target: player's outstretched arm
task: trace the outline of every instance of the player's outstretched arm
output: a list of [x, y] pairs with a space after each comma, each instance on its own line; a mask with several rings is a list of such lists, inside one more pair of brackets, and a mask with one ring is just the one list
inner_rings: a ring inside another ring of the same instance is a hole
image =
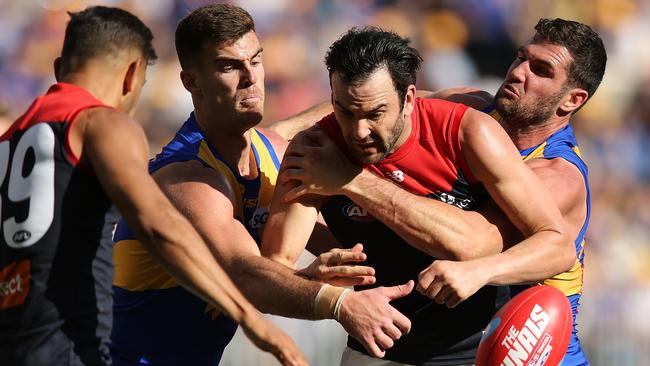
[[459, 87], [453, 88], [443, 89], [435, 91], [421, 90], [416, 90], [416, 97], [425, 98], [431, 98], [442, 99], [457, 103], [461, 103], [478, 110], [482, 110], [492, 103], [493, 97], [490, 93], [473, 87]]
[[147, 171], [146, 139], [141, 128], [125, 114], [106, 108], [95, 108], [81, 113], [73, 125], [70, 135], [73, 148], [83, 163], [92, 168], [108, 195], [118, 208], [143, 245], [170, 273], [179, 283], [209, 303], [221, 310], [242, 326], [248, 336], [258, 347], [274, 354], [283, 365], [306, 365], [304, 357], [289, 337], [262, 317], [237, 289], [209, 252], [202, 239], [183, 216], [179, 214], [165, 197]]
[[[314, 303], [314, 311], [321, 314], [324, 302], [322, 295], [334, 299], [331, 293], [339, 292], [338, 299], [335, 303], [333, 318], [337, 319], [348, 333], [364, 345], [370, 354], [376, 357], [383, 357], [386, 349], [393, 347], [394, 341], [410, 331], [410, 320], [390, 305], [390, 301], [408, 295], [415, 285], [411, 282], [400, 286], [374, 288], [357, 292], [341, 292], [340, 288], [325, 285], [321, 287]], [[286, 169], [283, 161], [270, 212], [261, 247], [262, 253], [292, 267], [298, 257], [305, 247], [315, 223], [323, 196], [302, 197], [299, 201], [288, 203], [282, 200], [283, 193], [294, 187], [293, 183], [284, 179]], [[358, 246], [351, 251], [342, 251], [329, 253], [335, 262], [340, 262], [343, 257], [336, 253], [344, 253], [358, 256], [362, 248]], [[374, 273], [370, 267], [357, 267], [360, 272], [348, 273], [346, 278], [363, 277]], [[303, 136], [295, 138], [292, 144], [298, 143]], [[328, 256], [324, 255], [318, 258], [327, 261]], [[343, 266], [350, 270], [351, 266]]]
[[325, 116], [332, 112], [332, 105], [330, 100], [315, 105], [286, 119], [273, 122], [268, 127], [277, 133], [285, 139], [289, 141], [293, 139], [296, 134], [311, 127]]
[[283, 164], [284, 173], [282, 179], [292, 183], [293, 188], [276, 191], [275, 198], [282, 197], [286, 203], [308, 194], [329, 195], [343, 194], [347, 196], [389, 227], [413, 246], [437, 258], [464, 260], [499, 252], [503, 249], [502, 236], [494, 231], [499, 230], [483, 216], [474, 212], [466, 212], [448, 204], [411, 193], [393, 183], [355, 165], [345, 157], [338, 147], [324, 132], [313, 129], [302, 134], [306, 136], [302, 141], [293, 141], [287, 152]]
[[[570, 250], [563, 246], [559, 248], [551, 243], [539, 246], [531, 245], [531, 241], [525, 242], [525, 238], [507, 218], [495, 217], [501, 233], [510, 233], [511, 239], [506, 241], [508, 248], [502, 253], [464, 262], [436, 261], [420, 273], [417, 288], [420, 293], [430, 297], [439, 303], [452, 307], [470, 296], [476, 288], [486, 283], [505, 284], [540, 281], [555, 274], [562, 266], [556, 259], [565, 257], [568, 265], [570, 258], [575, 263], [575, 252], [572, 244]], [[586, 191], [582, 175], [576, 167], [563, 159], [532, 159], [525, 163], [539, 179], [548, 192], [553, 192], [552, 199], [545, 204], [558, 207], [563, 217], [568, 224], [567, 232], [570, 238], [576, 237], [583, 224], [586, 213]], [[523, 272], [520, 266], [525, 267]], [[523, 240], [519, 245], [514, 245]]]

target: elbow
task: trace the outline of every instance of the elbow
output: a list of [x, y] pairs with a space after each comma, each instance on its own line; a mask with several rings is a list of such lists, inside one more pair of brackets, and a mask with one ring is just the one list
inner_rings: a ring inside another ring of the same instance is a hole
[[443, 259], [447, 259], [457, 261], [465, 261], [475, 259], [481, 256], [482, 251], [480, 247], [480, 239], [475, 235], [465, 235], [459, 240], [458, 245], [456, 245], [447, 249], [445, 254], [446, 258], [440, 258]]
[[295, 269], [295, 265], [297, 260], [297, 258], [293, 258], [292, 256], [287, 255], [283, 255], [279, 253], [275, 253], [277, 254], [273, 254], [266, 256], [269, 259], [275, 262], [283, 265], [292, 269]]
[[557, 238], [553, 257], [557, 258], [557, 267], [555, 275], [571, 270], [575, 264], [576, 259], [575, 246], [574, 242], [571, 236], [568, 232], [568, 230], [555, 230]]
[[562, 269], [559, 273], [570, 271], [574, 266], [576, 262], [576, 250], [575, 245], [571, 238], [565, 235], [565, 241], [564, 239], [561, 251], [562, 255], [561, 256]]
[[467, 230], [463, 236], [462, 242], [463, 244], [450, 253], [453, 260], [464, 261], [471, 260], [502, 252], [504, 247], [499, 230], [496, 226], [491, 225], [484, 230]]

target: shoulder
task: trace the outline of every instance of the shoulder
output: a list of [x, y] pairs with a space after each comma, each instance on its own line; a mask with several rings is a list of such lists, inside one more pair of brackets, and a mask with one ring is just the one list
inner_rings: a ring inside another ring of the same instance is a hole
[[312, 146], [318, 146], [318, 144], [311, 135], [314, 132], [324, 132], [324, 129], [318, 124], [316, 124], [307, 129], [300, 132], [293, 138], [289, 144], [289, 146], [299, 145]]
[[194, 196], [199, 197], [207, 204], [215, 195], [227, 198], [233, 203], [236, 198], [235, 188], [229, 178], [220, 172], [216, 170], [206, 166], [196, 159], [168, 164], [162, 167], [152, 174], [154, 178], [161, 188], [164, 191], [169, 195], [180, 197]]
[[572, 163], [563, 158], [555, 158], [551, 159], [539, 158], [526, 161], [527, 165], [543, 183], [553, 197], [557, 205], [564, 214], [583, 207], [586, 201], [587, 193], [585, 179], [577, 167]]
[[467, 108], [462, 118], [461, 124], [459, 128], [462, 132], [464, 134], [480, 133], [485, 131], [494, 130], [501, 132], [505, 134], [505, 131], [499, 122], [485, 113], [472, 108]]
[[135, 134], [144, 138], [144, 132], [139, 124], [135, 120], [125, 113], [110, 107], [97, 106], [82, 110], [75, 118], [73, 128], [89, 133], [92, 135], [102, 133], [99, 137], [104, 136], [108, 138], [115, 136], [121, 136], [126, 137], [130, 134]]
[[111, 159], [118, 161], [123, 161], [134, 154], [146, 158], [148, 144], [146, 136], [141, 126], [130, 116], [118, 110], [108, 107], [99, 106], [82, 110], [73, 121], [68, 132], [68, 141], [73, 156], [78, 157], [86, 165], [88, 159], [94, 156], [94, 165], [104, 160]]
[[559, 178], [568, 182], [580, 183], [577, 186], [583, 186], [584, 178], [578, 168], [574, 164], [563, 158], [559, 157], [550, 159], [541, 158], [531, 159], [526, 162], [527, 166], [533, 170], [540, 178], [549, 177]]
[[260, 133], [267, 138], [276, 153], [280, 158], [283, 156], [288, 144], [287, 140], [283, 138], [283, 137], [273, 130], [269, 128], [256, 127], [255, 129]]

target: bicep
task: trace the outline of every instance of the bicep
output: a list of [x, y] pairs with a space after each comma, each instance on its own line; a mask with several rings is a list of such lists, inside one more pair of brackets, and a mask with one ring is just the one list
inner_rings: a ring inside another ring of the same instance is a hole
[[468, 110], [463, 118], [461, 133], [461, 145], [463, 149], [463, 154], [472, 172], [484, 185], [494, 200], [518, 229], [527, 236], [539, 230], [551, 227], [561, 227], [562, 223], [558, 221], [560, 216], [556, 206], [547, 204], [553, 200], [547, 190], [541, 182], [522, 160], [520, 155], [506, 133], [493, 119], [479, 112]]
[[257, 245], [242, 223], [235, 218], [235, 208], [233, 204], [232, 191], [227, 182], [217, 172], [203, 166], [199, 162], [192, 161], [172, 164], [162, 168], [153, 175], [165, 194], [176, 208], [188, 219], [207, 244], [214, 257], [230, 272], [239, 257], [251, 255], [260, 255]]

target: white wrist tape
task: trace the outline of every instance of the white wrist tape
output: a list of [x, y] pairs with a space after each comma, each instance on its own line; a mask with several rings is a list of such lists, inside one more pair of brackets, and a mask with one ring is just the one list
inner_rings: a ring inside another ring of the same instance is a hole
[[315, 298], [314, 307], [314, 311], [317, 319], [334, 319], [336, 315], [335, 313], [337, 304], [342, 294], [345, 292], [345, 288], [335, 287], [325, 283], [320, 289]]

